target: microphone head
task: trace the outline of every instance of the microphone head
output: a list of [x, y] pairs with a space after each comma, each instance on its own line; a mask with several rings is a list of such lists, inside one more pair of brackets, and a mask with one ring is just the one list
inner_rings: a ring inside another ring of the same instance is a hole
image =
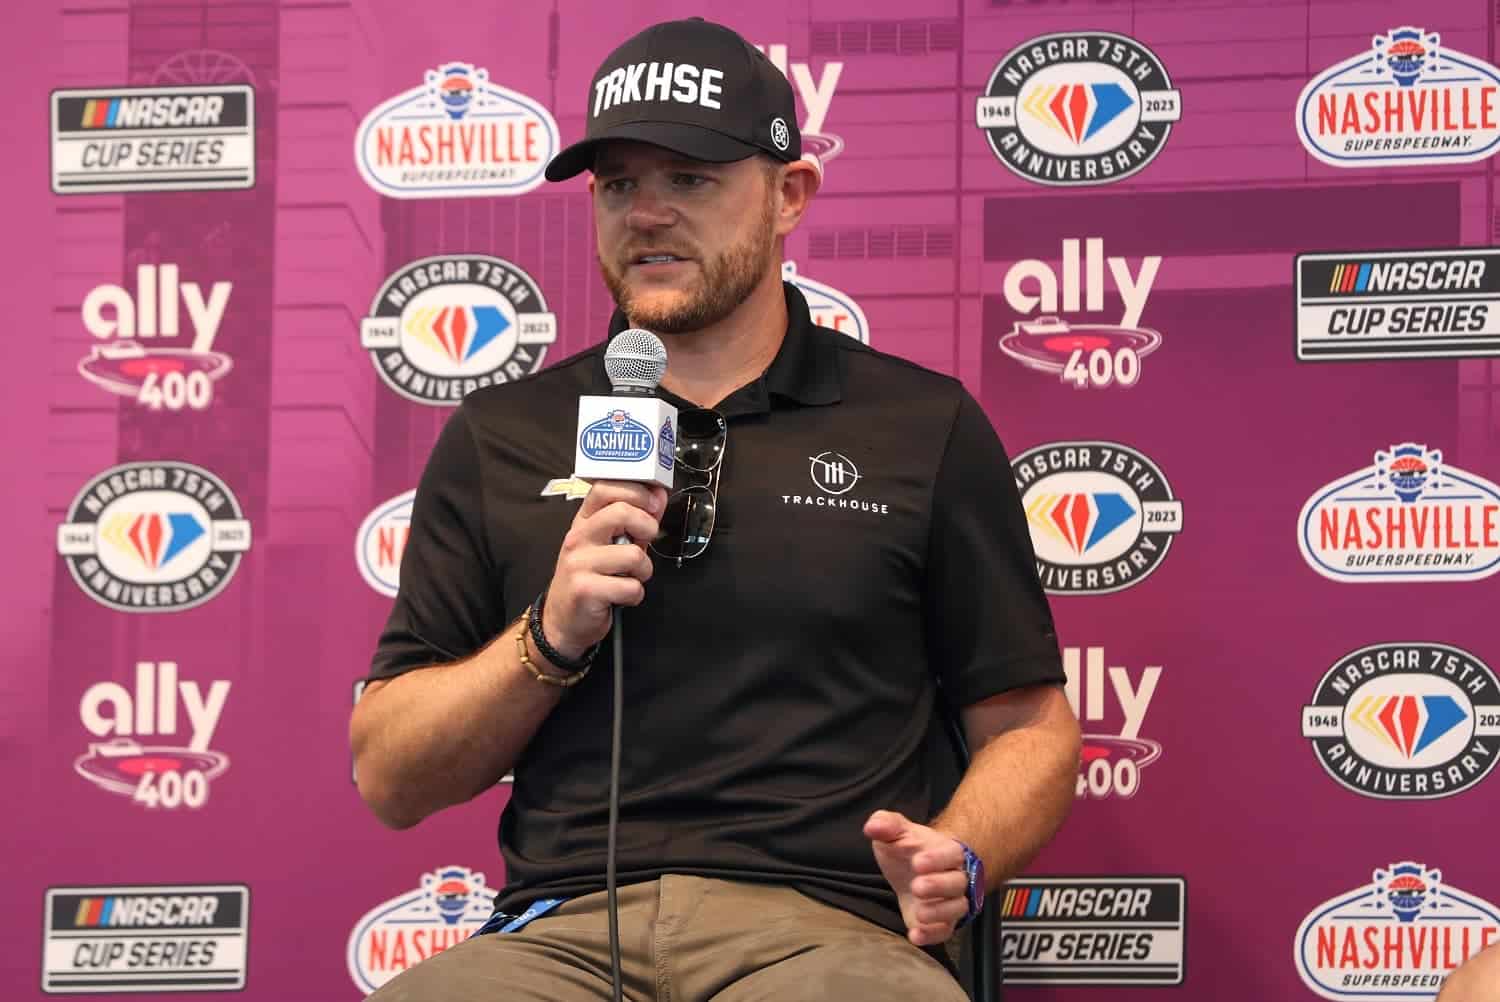
[[668, 362], [666, 349], [658, 337], [647, 331], [633, 328], [621, 332], [614, 337], [606, 351], [603, 363], [615, 393], [653, 393], [666, 372]]

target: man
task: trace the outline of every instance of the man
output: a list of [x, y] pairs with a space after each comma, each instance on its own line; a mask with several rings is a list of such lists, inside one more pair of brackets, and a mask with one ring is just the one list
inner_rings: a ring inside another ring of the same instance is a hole
[[[959, 383], [812, 325], [802, 295], [779, 280], [784, 239], [800, 222], [821, 176], [801, 155], [789, 83], [763, 56], [728, 29], [696, 19], [653, 26], [612, 52], [592, 82], [586, 138], [554, 159], [547, 176], [558, 181], [591, 169], [600, 267], [619, 307], [610, 333], [635, 325], [661, 334], [670, 356], [661, 392], [682, 409], [677, 493], [601, 480], [577, 503], [569, 490], [578, 395], [608, 393], [600, 346], [519, 382], [470, 394], [441, 434], [418, 489], [399, 593], [350, 728], [360, 792], [379, 818], [397, 829], [484, 792], [513, 767], [516, 781], [498, 833], [508, 878], [486, 931], [412, 968], [375, 994], [376, 1000], [607, 999], [610, 972], [604, 887], [612, 665], [606, 640], [616, 608], [627, 625], [618, 874], [625, 993], [634, 999], [963, 999], [959, 986], [934, 956], [990, 888], [1017, 871], [1052, 835], [1072, 802], [1080, 735], [1062, 691], [1058, 649], [1007, 459], [986, 418]], [[938, 710], [940, 698], [959, 708], [974, 762], [945, 807], [933, 772], [950, 755]]]

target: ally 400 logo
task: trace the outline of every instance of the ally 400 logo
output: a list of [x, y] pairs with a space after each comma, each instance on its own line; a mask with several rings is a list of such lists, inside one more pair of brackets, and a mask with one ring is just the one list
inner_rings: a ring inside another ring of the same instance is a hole
[[88, 752], [75, 760], [74, 770], [102, 790], [124, 796], [147, 808], [203, 807], [209, 798], [211, 781], [224, 773], [230, 764], [228, 756], [210, 747], [231, 688], [229, 680], [213, 680], [205, 693], [197, 682], [179, 678], [179, 666], [174, 662], [137, 662], [133, 691], [116, 682], [99, 682], [86, 689], [80, 703], [80, 720], [91, 735], [110, 740], [88, 744]]
[[[99, 341], [77, 365], [79, 374], [105, 391], [130, 398], [151, 410], [204, 410], [214, 401], [215, 383], [232, 369], [232, 358], [214, 347], [234, 285], [227, 281], [213, 282], [206, 294], [196, 281], [183, 281], [177, 263], [138, 265], [134, 293], [116, 284], [95, 286], [85, 297], [80, 312], [85, 329]], [[185, 345], [178, 340], [186, 327], [193, 336]]]
[[212, 472], [186, 462], [162, 461], [125, 463], [108, 469], [87, 483], [69, 506], [67, 521], [58, 527], [57, 546], [77, 584], [90, 598], [116, 611], [137, 613], [172, 612], [193, 608], [219, 595], [232, 579], [251, 543], [251, 526], [229, 486]]

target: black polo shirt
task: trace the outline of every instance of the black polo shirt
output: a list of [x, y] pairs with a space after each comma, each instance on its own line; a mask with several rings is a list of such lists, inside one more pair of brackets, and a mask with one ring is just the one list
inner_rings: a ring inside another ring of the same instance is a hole
[[[674, 873], [782, 882], [902, 933], [900, 913], [861, 829], [870, 813], [883, 807], [926, 822], [949, 791], [933, 777], [952, 754], [935, 722], [935, 678], [953, 705], [965, 706], [1016, 687], [1063, 680], [1054, 631], [1007, 457], [982, 410], [958, 382], [813, 324], [801, 293], [787, 284], [788, 332], [769, 370], [716, 406], [729, 422], [717, 526], [705, 554], [680, 565], [659, 557], [642, 606], [625, 611], [625, 715], [617, 866], [622, 884]], [[395, 605], [373, 660], [371, 679], [467, 657], [489, 643], [546, 585], [579, 501], [545, 487], [571, 476], [579, 395], [610, 393], [600, 345], [527, 378], [471, 393], [444, 427], [419, 484]], [[496, 907], [516, 912], [533, 898], [581, 895], [604, 888], [612, 679], [611, 644], [604, 643], [592, 672], [552, 710], [515, 765], [515, 785], [498, 830], [508, 880]], [[678, 487], [704, 478], [678, 469]], [[617, 312], [611, 334], [626, 326]]]

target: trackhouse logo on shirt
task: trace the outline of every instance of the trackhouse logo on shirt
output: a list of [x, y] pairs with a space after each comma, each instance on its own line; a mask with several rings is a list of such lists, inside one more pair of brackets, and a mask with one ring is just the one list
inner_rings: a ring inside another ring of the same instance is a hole
[[464, 396], [478, 388], [508, 382], [539, 371], [545, 361], [548, 347], [556, 341], [556, 317], [549, 311], [539, 286], [528, 273], [508, 261], [485, 254], [438, 255], [415, 261], [391, 275], [373, 300], [370, 316], [361, 321], [360, 338], [382, 380], [394, 391], [412, 401], [437, 406], [456, 406]]
[[783, 505], [863, 511], [882, 516], [889, 515], [888, 503], [877, 502], [850, 495], [861, 478], [861, 473], [853, 461], [844, 454], [832, 451], [823, 451], [808, 458], [809, 478], [819, 494], [783, 494]]

